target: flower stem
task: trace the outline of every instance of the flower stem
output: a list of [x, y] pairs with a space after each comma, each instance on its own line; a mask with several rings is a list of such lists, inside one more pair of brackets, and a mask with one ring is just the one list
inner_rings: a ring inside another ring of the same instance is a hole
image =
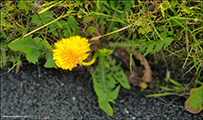
[[97, 57], [97, 53], [95, 53], [91, 61], [87, 62], [84, 62], [80, 61], [80, 65], [81, 64], [85, 66], [90, 66], [91, 65], [96, 61]]

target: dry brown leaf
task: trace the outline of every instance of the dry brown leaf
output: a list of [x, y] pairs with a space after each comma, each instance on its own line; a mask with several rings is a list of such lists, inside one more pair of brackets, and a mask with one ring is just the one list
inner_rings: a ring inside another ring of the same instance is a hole
[[144, 82], [142, 82], [138, 85], [143, 89], [144, 89], [148, 87], [148, 85]]
[[151, 82], [153, 79], [152, 75], [153, 73], [149, 65], [147, 60], [145, 60], [147, 59], [143, 57], [142, 54], [141, 55], [140, 53], [136, 55], [136, 58], [140, 60], [141, 64], [146, 68], [142, 71], [143, 73], [143, 75], [141, 79], [143, 82]]
[[124, 48], [117, 47], [116, 46], [115, 51], [116, 56], [124, 62], [126, 66], [129, 66], [130, 64], [130, 57], [126, 49]]
[[[132, 73], [128, 70], [125, 71], [125, 74], [128, 80], [128, 83], [131, 84], [135, 85], [135, 84], [139, 82], [141, 78], [140, 75], [141, 77], [141, 72], [138, 67], [137, 68], [134, 62], [132, 62]], [[115, 52], [116, 56], [121, 60], [123, 61], [126, 66], [130, 66], [130, 56], [125, 48], [116, 47]]]
[[125, 74], [128, 80], [128, 83], [134, 85], [139, 82], [140, 78], [139, 75], [140, 71], [139, 73], [138, 70], [134, 70], [134, 68], [131, 74], [130, 71], [125, 71]]
[[[149, 65], [147, 60], [145, 59], [147, 58], [143, 58], [142, 53], [141, 55], [140, 53], [136, 55], [136, 57], [145, 68], [145, 69], [141, 71], [139, 68], [140, 67], [137, 67], [133, 61], [131, 61], [132, 73], [128, 70], [125, 71], [126, 76], [128, 80], [129, 84], [131, 84], [136, 85], [134, 84], [141, 82], [139, 81], [146, 82], [151, 82], [153, 79], [152, 74], [153, 76], [153, 73], [150, 66]], [[127, 48], [124, 48], [116, 47], [115, 52], [116, 56], [121, 60], [123, 61], [126, 66], [130, 66], [130, 56], [126, 49]], [[142, 83], [140, 84], [144, 86], [139, 86], [144, 89], [144, 88], [148, 86], [143, 84], [145, 83]], [[134, 55], [136, 51], [134, 51], [133, 53]]]

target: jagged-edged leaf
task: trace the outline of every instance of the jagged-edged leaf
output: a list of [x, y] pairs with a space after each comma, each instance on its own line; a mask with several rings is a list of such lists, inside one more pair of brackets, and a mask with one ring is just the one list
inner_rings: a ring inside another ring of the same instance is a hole
[[[93, 82], [93, 86], [96, 93], [98, 97], [98, 102], [101, 109], [107, 113], [107, 114], [112, 116], [113, 114], [113, 110], [109, 103], [110, 102], [116, 103], [113, 100], [117, 98], [120, 88], [120, 86], [121, 85], [125, 88], [130, 89], [130, 86], [126, 77], [121, 67], [121, 64], [117, 65], [116, 66], [116, 61], [111, 59], [112, 58], [108, 55], [112, 54], [112, 50], [108, 49], [100, 49], [98, 53], [97, 53], [99, 57], [100, 57], [98, 66], [95, 69], [95, 73], [90, 73], [92, 74]], [[105, 63], [108, 63], [108, 65], [105, 65]], [[119, 86], [118, 84], [119, 82], [121, 84]]]
[[113, 110], [109, 103], [110, 102], [116, 103], [113, 100], [117, 98], [120, 87], [120, 86], [115, 87], [117, 82], [116, 82], [114, 77], [113, 76], [113, 72], [111, 72], [111, 70], [105, 66], [104, 61], [105, 60], [101, 58], [97, 67], [96, 66], [96, 70], [97, 74], [91, 73], [93, 78], [93, 86], [96, 93], [98, 97], [98, 102], [101, 109], [107, 113], [107, 114], [112, 116], [113, 114]]
[[102, 96], [99, 100], [98, 103], [99, 101], [99, 105], [101, 109], [105, 111], [108, 115], [112, 116], [113, 114], [113, 110], [109, 103], [108, 104], [106, 96]]
[[8, 44], [9, 48], [10, 48], [15, 51], [21, 51], [26, 53], [26, 58], [28, 61], [34, 63], [35, 65], [37, 61], [38, 63], [38, 59], [43, 52], [44, 48], [45, 49], [41, 41], [42, 41], [42, 39], [37, 37], [37, 38], [32, 39], [32, 35], [29, 36], [24, 38], [18, 38]]
[[106, 87], [109, 88], [114, 88], [117, 82], [115, 80], [112, 76], [108, 75], [108, 82], [106, 83]]
[[124, 73], [121, 67], [121, 64], [117, 65], [115, 65], [116, 61], [114, 60], [112, 60], [111, 62], [110, 60], [112, 67], [110, 67], [111, 71], [113, 71], [114, 75], [113, 73], [113, 76], [124, 88], [129, 89], [130, 89], [130, 86], [127, 79], [125, 74]]
[[30, 9], [32, 9], [32, 5], [31, 7], [28, 3], [29, 3], [28, 1], [26, 5], [26, 1], [19, 1], [17, 5], [19, 9], [27, 11], [26, 12], [26, 16], [28, 14]]
[[[111, 97], [107, 100], [110, 100], [108, 101], [116, 99], [118, 95], [120, 89], [120, 85], [115, 88], [117, 89], [115, 89], [111, 92], [107, 93], [109, 94], [107, 95]], [[110, 101], [114, 103], [116, 102], [112, 101]]]
[[46, 60], [47, 60], [45, 64], [44, 63], [44, 67], [48, 68], [52, 68], [55, 67], [55, 61], [53, 60], [53, 56], [52, 51], [47, 51], [45, 55]]
[[186, 110], [190, 112], [191, 113], [196, 114], [200, 112], [203, 108], [203, 85], [197, 88], [194, 88], [190, 90], [190, 97], [186, 100], [185, 105]]
[[32, 15], [32, 23], [35, 23], [38, 27], [42, 25], [42, 21], [40, 20], [38, 15], [35, 13], [36, 14]]

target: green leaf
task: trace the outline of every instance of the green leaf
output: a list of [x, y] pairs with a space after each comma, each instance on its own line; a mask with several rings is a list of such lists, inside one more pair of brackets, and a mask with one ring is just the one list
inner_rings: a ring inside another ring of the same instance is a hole
[[63, 35], [67, 38], [71, 37], [70, 36], [69, 31], [67, 30], [63, 30]]
[[110, 5], [113, 10], [116, 10], [115, 4], [116, 5], [118, 1], [110, 0]]
[[64, 28], [68, 30], [69, 28], [70, 30], [70, 26], [67, 24], [69, 23], [63, 20], [59, 20], [59, 22], [62, 26], [62, 28]]
[[87, 28], [87, 32], [91, 35], [93, 32], [94, 34], [95, 28], [94, 26], [90, 26]]
[[35, 13], [32, 17], [32, 23], [35, 23], [38, 27], [42, 25], [42, 21], [40, 19], [39, 21], [39, 16]]
[[4, 9], [8, 12], [13, 10], [14, 9], [14, 5], [13, 3], [10, 7], [10, 1], [6, 1], [5, 3], [6, 7]]
[[63, 31], [63, 29], [58, 29], [59, 34], [60, 38], [64, 38]]
[[146, 22], [142, 27], [140, 27], [138, 31], [139, 31], [139, 33], [145, 34], [151, 32], [151, 27], [147, 25], [146, 26]]
[[115, 60], [111, 61], [110, 61], [112, 66], [114, 66], [109, 68], [113, 71], [114, 71], [113, 77], [119, 82], [122, 86], [123, 87], [127, 89], [130, 89], [130, 86], [126, 77], [122, 69], [121, 70], [121, 65], [120, 63], [117, 67], [115, 64], [116, 61]]
[[167, 93], [165, 93], [153, 94], [147, 95], [147, 97], [156, 97], [163, 96], [172, 95], [176, 93], [165, 92]]
[[45, 55], [46, 60], [47, 60], [44, 66], [44, 67], [49, 68], [57, 67], [55, 65], [55, 61], [53, 60], [53, 56], [52, 51], [47, 51]]
[[147, 46], [147, 49], [144, 55], [143, 54], [144, 58], [148, 53], [152, 52], [153, 48], [154, 48], [154, 44], [151, 44], [151, 46], [150, 44], [148, 48]]
[[180, 86], [178, 87], [183, 87], [181, 84], [176, 81], [171, 79], [170, 77], [169, 80], [169, 81], [175, 85]]
[[62, 20], [59, 21], [63, 28], [67, 30], [63, 30], [64, 36], [66, 37], [71, 36], [69, 35], [73, 33], [72, 32], [70, 27], [66, 21]]
[[1, 68], [5, 66], [6, 64], [6, 49], [2, 49], [1, 47]]
[[[131, 3], [129, 2], [127, 2], [124, 7], [125, 7], [126, 12], [129, 13], [131, 7]], [[124, 2], [126, 2], [125, 0]]]
[[17, 7], [18, 5], [18, 8], [26, 11], [26, 16], [28, 14], [31, 7], [32, 6], [28, 6], [25, 1], [19, 1]]
[[6, 47], [7, 43], [6, 44], [6, 40], [2, 39], [0, 41], [0, 46], [1, 48]]
[[163, 42], [159, 42], [161, 43], [157, 43], [152, 53], [152, 54], [158, 51], [160, 51], [163, 46]]
[[70, 16], [68, 19], [68, 23], [73, 30], [78, 30], [79, 28], [78, 23], [73, 16]]
[[36, 38], [32, 39], [32, 35], [29, 36], [24, 38], [18, 38], [8, 44], [9, 48], [10, 48], [15, 51], [21, 51], [26, 53], [26, 58], [28, 61], [34, 63], [35, 65], [37, 61], [38, 63], [38, 59], [43, 52], [44, 48], [44, 47], [41, 41], [43, 40], [40, 38]]
[[43, 24], [46, 24], [53, 20], [54, 20], [53, 15], [53, 14], [47, 11], [44, 12], [40, 14], [39, 15], [41, 19]]
[[[109, 95], [110, 97], [108, 100], [112, 99], [113, 100], [117, 98], [120, 88], [120, 84], [119, 87], [118, 85], [114, 91], [113, 89], [113, 92], [108, 93], [108, 97]], [[112, 100], [112, 102], [113, 102], [113, 101]], [[114, 103], [115, 103], [115, 102], [114, 101]]]
[[160, 33], [160, 36], [164, 39], [165, 39], [167, 35], [167, 31], [164, 31]]
[[44, 36], [41, 36], [45, 39], [41, 41], [41, 43], [45, 48], [46, 49], [52, 51], [53, 48], [48, 42]]
[[99, 100], [99, 104], [100, 108], [108, 114], [108, 115], [113, 116], [113, 110], [109, 103], [108, 103], [106, 99], [107, 99], [106, 96], [102, 96], [101, 100], [100, 98]]
[[52, 23], [50, 26], [50, 32], [52, 32], [52, 34], [56, 36], [57, 37], [58, 37], [58, 33], [57, 35], [56, 30], [57, 26], [56, 23]]
[[157, 28], [161, 33], [161, 31], [165, 31], [167, 29], [163, 27], [159, 27]]
[[161, 88], [168, 91], [176, 91], [174, 89], [168, 88], [167, 87], [159, 86]]
[[173, 86], [174, 90], [175, 88], [176, 93], [182, 92], [184, 89], [184, 87], [179, 87], [181, 86], [176, 87], [178, 86]]
[[173, 40], [173, 38], [169, 37], [163, 39], [164, 43], [164, 48], [165, 48], [170, 45]]
[[203, 85], [197, 88], [194, 88], [190, 90], [190, 96], [185, 102], [185, 106], [186, 110], [190, 112], [190, 113], [197, 114], [203, 109]]
[[109, 8], [109, 6], [107, 2], [108, 1], [98, 1], [101, 3], [105, 5]]
[[112, 54], [113, 52], [113, 50], [109, 49], [107, 49], [103, 48], [105, 49], [101, 49], [97, 50], [100, 52], [98, 52], [98, 56], [101, 58], [105, 58], [104, 57]]
[[92, 74], [93, 82], [93, 86], [96, 93], [98, 97], [98, 101], [100, 108], [108, 114], [108, 115], [112, 116], [113, 114], [113, 110], [109, 103], [110, 102], [116, 103], [113, 100], [117, 98], [120, 87], [120, 86], [115, 87], [117, 82], [116, 82], [114, 77], [113, 76], [113, 72], [111, 72], [111, 70], [105, 66], [104, 61], [105, 63], [105, 59], [101, 58], [97, 67], [96, 68], [97, 74], [91, 73]]
[[83, 20], [83, 22], [88, 23], [90, 22], [95, 18], [91, 16], [86, 16]]

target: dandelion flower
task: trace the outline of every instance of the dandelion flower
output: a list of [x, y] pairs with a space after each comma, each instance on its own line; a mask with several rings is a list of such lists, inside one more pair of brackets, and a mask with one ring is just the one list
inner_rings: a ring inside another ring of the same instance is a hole
[[67, 38], [63, 38], [62, 40], [55, 43], [55, 48], [57, 48], [53, 50], [53, 58], [55, 61], [56, 65], [60, 68], [64, 69], [65, 70], [69, 69], [70, 71], [75, 67], [76, 67], [78, 63], [84, 61], [88, 56], [90, 54], [86, 52], [90, 51], [90, 44], [89, 44], [87, 39], [79, 36], [72, 36], [74, 37]]

